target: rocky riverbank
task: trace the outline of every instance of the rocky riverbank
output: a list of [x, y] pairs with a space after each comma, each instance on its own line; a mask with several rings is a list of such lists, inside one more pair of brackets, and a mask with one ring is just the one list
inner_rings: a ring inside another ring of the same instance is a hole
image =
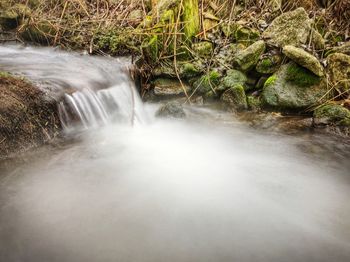
[[21, 152], [33, 147], [40, 145], [48, 141], [57, 136], [60, 128], [60, 124], [57, 111], [56, 101], [49, 101], [43, 92], [27, 80], [22, 78], [15, 77], [6, 73], [0, 72], [0, 145], [1, 149], [0, 154], [0, 159], [7, 157], [13, 154]]

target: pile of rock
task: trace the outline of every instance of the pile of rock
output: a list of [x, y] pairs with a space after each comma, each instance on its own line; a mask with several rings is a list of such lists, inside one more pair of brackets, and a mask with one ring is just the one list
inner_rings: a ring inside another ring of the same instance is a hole
[[[153, 72], [154, 79], [152, 83], [154, 90], [153, 94], [157, 97], [200, 96], [206, 101], [215, 100], [221, 101], [225, 108], [232, 111], [253, 110], [275, 111], [301, 114], [309, 114], [315, 110], [315, 118], [323, 119], [314, 123], [334, 123], [338, 125], [349, 125], [348, 114], [349, 110], [343, 105], [350, 94], [350, 68], [349, 43], [325, 52], [325, 42], [320, 33], [313, 28], [313, 21], [308, 15], [304, 8], [298, 8], [292, 11], [281, 14], [260, 32], [241, 23], [217, 23], [216, 31], [208, 33], [208, 39], [192, 44], [187, 56], [177, 59], [176, 69], [173, 63], [157, 66]], [[182, 84], [176, 80], [177, 76], [175, 69], [182, 80]], [[329, 106], [329, 101], [338, 100]], [[339, 108], [336, 110], [328, 110], [335, 107]], [[332, 118], [332, 112], [337, 116]], [[342, 118], [338, 116], [340, 110]]]

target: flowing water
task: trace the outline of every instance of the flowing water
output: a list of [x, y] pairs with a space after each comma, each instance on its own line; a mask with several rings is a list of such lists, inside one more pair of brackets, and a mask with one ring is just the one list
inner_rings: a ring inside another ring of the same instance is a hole
[[233, 115], [201, 107], [185, 108], [189, 118], [184, 120], [156, 119], [154, 114], [158, 104], [142, 104], [128, 75], [129, 60], [93, 57], [50, 49], [41, 49], [0, 46], [0, 70], [6, 70], [29, 77], [57, 100], [62, 122], [65, 128], [65, 141], [55, 146], [45, 146], [24, 156], [21, 162], [13, 160], [3, 163], [0, 178], [0, 262], [18, 262], [142, 261], [158, 262], [171, 261], [237, 261], [241, 262], [270, 261], [306, 261], [350, 261], [350, 145], [344, 141], [311, 133], [295, 136], [280, 133], [255, 130], [236, 120]]

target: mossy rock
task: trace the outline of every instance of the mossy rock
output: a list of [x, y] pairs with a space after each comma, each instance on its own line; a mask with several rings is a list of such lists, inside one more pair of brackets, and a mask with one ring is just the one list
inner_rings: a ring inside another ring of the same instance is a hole
[[295, 47], [290, 45], [286, 45], [283, 49], [283, 54], [284, 54], [289, 58], [299, 65], [309, 70], [315, 74], [316, 75], [321, 77], [324, 75], [323, 68], [321, 64], [316, 57], [310, 54], [301, 48]]
[[329, 104], [321, 106], [314, 111], [314, 120], [315, 124], [319, 125], [320, 124], [332, 124], [350, 126], [350, 110], [340, 105], [336, 104]]
[[51, 44], [53, 41], [57, 32], [57, 31], [53, 24], [52, 24], [47, 21], [41, 21], [34, 23], [30, 23], [25, 26], [23, 31], [19, 34], [24, 40], [37, 43], [44, 44]]
[[260, 40], [251, 45], [245, 49], [237, 53], [234, 58], [234, 64], [239, 67], [242, 71], [248, 71], [254, 68], [257, 63], [258, 63], [260, 56], [264, 53], [266, 46], [264, 41]]
[[221, 74], [218, 72], [214, 70], [212, 72], [211, 70], [208, 74], [204, 75], [194, 82], [194, 89], [200, 94], [205, 94], [209, 92], [210, 91], [214, 91], [217, 86], [219, 85], [221, 77]]
[[350, 94], [350, 56], [345, 54], [339, 53], [334, 53], [327, 57], [327, 70], [330, 76], [330, 79], [333, 84], [339, 93], [345, 96]]
[[31, 9], [25, 5], [21, 4], [16, 4], [0, 12], [0, 23], [1, 27], [5, 30], [11, 30], [17, 28], [25, 18], [29, 18], [31, 14]]
[[306, 43], [308, 39], [311, 29], [311, 24], [312, 22], [309, 18], [307, 13], [304, 8], [300, 7], [292, 11], [284, 13], [275, 19], [265, 31], [263, 32], [262, 37], [266, 40], [269, 45], [280, 47], [287, 45], [299, 46]]
[[241, 85], [237, 84], [236, 85], [228, 89], [222, 94], [221, 99], [224, 103], [225, 107], [231, 111], [242, 111], [248, 109], [248, 107], [246, 95], [244, 89], [245, 88]]
[[222, 80], [220, 84], [217, 88], [216, 90], [221, 91], [219, 92], [224, 91], [238, 84], [244, 86], [247, 81], [247, 76], [242, 72], [237, 70], [231, 69], [226, 72], [226, 75]]
[[256, 66], [256, 70], [258, 73], [265, 74], [269, 74], [273, 73], [277, 71], [282, 61], [282, 59], [281, 55], [276, 54], [273, 54], [269, 55], [264, 55], [258, 62]]
[[288, 63], [288, 64], [281, 66], [281, 68], [265, 82], [261, 97], [262, 105], [266, 108], [282, 111], [299, 111], [321, 104], [328, 99], [331, 94], [328, 89], [327, 82], [325, 78], [318, 77], [306, 69], [299, 66], [293, 62]]

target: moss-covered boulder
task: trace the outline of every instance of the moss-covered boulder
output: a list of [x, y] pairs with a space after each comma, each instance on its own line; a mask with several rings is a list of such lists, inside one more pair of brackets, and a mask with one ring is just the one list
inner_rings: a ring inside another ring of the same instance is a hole
[[237, 70], [231, 69], [226, 72], [226, 76], [222, 78], [220, 85], [215, 89], [221, 92], [233, 87], [238, 84], [238, 85], [242, 85], [244, 88], [247, 81], [247, 76], [242, 72]]
[[243, 86], [239, 84], [236, 84], [236, 85], [228, 89], [222, 94], [221, 99], [222, 100], [226, 108], [232, 111], [242, 111], [247, 109], [248, 108], [246, 95]]
[[182, 84], [176, 79], [163, 78], [159, 78], [155, 80], [154, 80], [152, 84], [154, 85], [154, 94], [157, 96], [167, 97], [170, 96], [183, 96], [187, 93], [190, 92], [191, 88], [187, 83], [183, 82]]
[[16, 4], [1, 11], [0, 12], [0, 26], [5, 30], [10, 30], [14, 29], [18, 26], [19, 26], [22, 21], [26, 18], [30, 17], [31, 13], [31, 9], [25, 5], [21, 4]]
[[192, 48], [195, 54], [200, 57], [205, 58], [209, 57], [212, 55], [213, 51], [213, 43], [212, 43], [208, 41], [205, 41], [201, 42], [192, 44]]
[[205, 94], [211, 91], [215, 92], [216, 87], [220, 84], [221, 74], [218, 72], [214, 70], [212, 72], [211, 70], [208, 74], [204, 75], [194, 82], [193, 86], [195, 91], [199, 94]]
[[266, 46], [264, 41], [260, 40], [251, 45], [245, 49], [243, 50], [238, 52], [234, 57], [234, 65], [239, 67], [242, 71], [248, 71], [254, 68], [257, 63], [258, 63], [260, 56], [264, 53]]
[[301, 48], [295, 47], [290, 45], [286, 45], [283, 49], [283, 54], [284, 54], [289, 58], [299, 65], [309, 70], [319, 77], [324, 76], [323, 68], [321, 64], [316, 57], [310, 54]]
[[350, 56], [345, 54], [339, 53], [334, 53], [327, 57], [327, 70], [330, 76], [330, 79], [333, 84], [340, 94], [345, 95], [349, 95], [350, 93]]
[[281, 55], [277, 54], [266, 54], [261, 57], [256, 66], [256, 70], [258, 73], [265, 74], [269, 74], [273, 73], [277, 71], [282, 61], [282, 59]]
[[323, 125], [334, 124], [339, 125], [350, 126], [350, 110], [340, 105], [336, 104], [328, 104], [322, 106], [318, 108], [314, 111], [314, 123], [317, 125], [325, 124]]
[[266, 40], [268, 44], [274, 46], [283, 47], [287, 45], [299, 46], [306, 43], [308, 39], [311, 29], [311, 24], [312, 22], [309, 18], [304, 8], [296, 8], [298, 9], [288, 12], [284, 13], [275, 19], [265, 31], [263, 32], [262, 37]]
[[261, 97], [262, 105], [266, 108], [283, 111], [299, 111], [320, 104], [326, 100], [329, 92], [327, 85], [326, 79], [317, 76], [308, 70], [292, 62], [288, 63], [288, 64], [281, 66], [281, 68], [265, 82]]

